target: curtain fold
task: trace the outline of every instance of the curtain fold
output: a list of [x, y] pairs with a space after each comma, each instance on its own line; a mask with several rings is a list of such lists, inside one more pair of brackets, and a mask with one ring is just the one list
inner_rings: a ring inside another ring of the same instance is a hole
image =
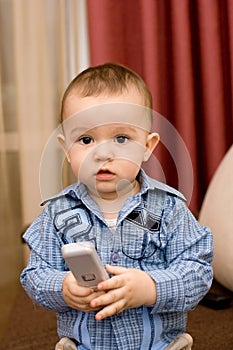
[[39, 204], [41, 197], [39, 183], [40, 163], [43, 147], [56, 124], [56, 116], [58, 116], [58, 108], [54, 103], [57, 92], [53, 87], [55, 83], [52, 68], [50, 64], [51, 53], [50, 48], [50, 36], [47, 35], [46, 8], [42, 2], [34, 2], [26, 1], [26, 6], [22, 6], [22, 1], [15, 1], [13, 9], [14, 13], [13, 24], [14, 22], [14, 37], [15, 67], [17, 110], [21, 175], [23, 222], [27, 226], [40, 212]]
[[[176, 0], [165, 1], [161, 0], [120, 0], [116, 2], [112, 0], [88, 0], [90, 43], [90, 51], [91, 63], [95, 65], [110, 61], [119, 62], [128, 66], [138, 72], [146, 81], [152, 92], [154, 100], [154, 109], [165, 117], [178, 131], [185, 143], [191, 158], [194, 183], [190, 207], [196, 214], [199, 210], [207, 187], [217, 167], [233, 140], [232, 93], [232, 78], [233, 22], [232, 18], [233, 4], [232, 0], [200, 0], [194, 1], [180, 0], [178, 5]], [[154, 153], [163, 170], [166, 182], [172, 186], [179, 187], [177, 176], [177, 165], [166, 147], [166, 139], [162, 143]], [[151, 175], [158, 176], [155, 166], [149, 164], [145, 167]], [[178, 150], [177, 157], [182, 160], [183, 154]], [[169, 131], [167, 137], [171, 137]]]
[[201, 95], [201, 114], [205, 117], [198, 122], [202, 122], [203, 134], [203, 148], [211, 151], [206, 153], [204, 160], [206, 164], [206, 177], [209, 180], [216, 166], [220, 161], [225, 153], [226, 149], [229, 144], [227, 140], [226, 120], [225, 116], [229, 115], [228, 111], [229, 91], [230, 93], [231, 82], [228, 78], [230, 71], [230, 59], [229, 50], [231, 42], [227, 41], [228, 35], [228, 30], [226, 24], [228, 22], [227, 1], [220, 2], [218, 1], [199, 1], [197, 8], [197, 21], [199, 36], [200, 73], [201, 83], [200, 81]]
[[[68, 2], [63, 0], [58, 2], [56, 0], [46, 1], [14, 0], [12, 9], [14, 14], [12, 20], [14, 31], [14, 57], [17, 112], [21, 183], [22, 218], [24, 225], [29, 225], [41, 210], [39, 203], [43, 200], [59, 192], [70, 180], [69, 172], [63, 163], [65, 157], [58, 144], [54, 133], [60, 122], [60, 105], [63, 92], [68, 84], [78, 72], [80, 68], [79, 64], [78, 37], [79, 26], [77, 22], [80, 1], [74, 0]], [[45, 160], [46, 156], [50, 158]]]

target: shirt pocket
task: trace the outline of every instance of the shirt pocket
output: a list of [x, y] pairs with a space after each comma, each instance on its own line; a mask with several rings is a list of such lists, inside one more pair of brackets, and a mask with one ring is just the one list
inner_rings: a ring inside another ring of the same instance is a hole
[[121, 228], [121, 235], [122, 251], [125, 256], [134, 260], [145, 260], [151, 258], [156, 255], [156, 253], [161, 246], [160, 239], [160, 233], [159, 229], [157, 230], [151, 231], [147, 229], [136, 224], [126, 220]]

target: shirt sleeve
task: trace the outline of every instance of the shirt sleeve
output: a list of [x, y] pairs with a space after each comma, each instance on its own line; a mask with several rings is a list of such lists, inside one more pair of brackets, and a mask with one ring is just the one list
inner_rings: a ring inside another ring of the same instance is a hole
[[67, 272], [65, 267], [65, 263], [61, 253], [62, 240], [55, 228], [49, 215], [47, 209], [38, 217], [25, 233], [23, 237], [30, 249], [30, 258], [27, 266], [23, 271], [20, 278], [21, 283], [26, 292], [34, 302], [46, 308], [57, 312], [60, 311], [65, 311], [69, 309], [63, 298], [62, 289], [62, 282]]
[[164, 212], [161, 230], [161, 237], [164, 254], [166, 261], [166, 268], [150, 271], [149, 273], [156, 283], [157, 299], [156, 303], [153, 307], [153, 313], [166, 312], [180, 312], [194, 309], [198, 303], [208, 291], [212, 283], [213, 273], [211, 264], [213, 257], [213, 240], [211, 232], [208, 228], [200, 225], [182, 200], [176, 199], [172, 199]]

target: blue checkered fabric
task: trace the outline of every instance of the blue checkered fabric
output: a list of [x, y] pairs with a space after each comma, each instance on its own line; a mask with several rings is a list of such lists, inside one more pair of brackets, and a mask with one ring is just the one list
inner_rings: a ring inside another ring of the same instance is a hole
[[[195, 307], [211, 286], [212, 278], [212, 271], [211, 264], [213, 256], [213, 247], [212, 234], [208, 228], [200, 226], [186, 205], [184, 197], [176, 190], [149, 177], [141, 170], [140, 175], [141, 191], [126, 201], [119, 214], [115, 232], [111, 231], [103, 217], [99, 208], [89, 195], [84, 185], [79, 183], [73, 184], [57, 195], [49, 200], [43, 211], [24, 234], [24, 238], [31, 250], [28, 266], [24, 269], [21, 275], [21, 282], [24, 288], [33, 301], [50, 310], [54, 310], [57, 314], [59, 336], [75, 338], [81, 350], [91, 349], [95, 350], [112, 349], [126, 350], [147, 349], [162, 349], [174, 338], [185, 331], [187, 312]], [[100, 321], [95, 321], [95, 312], [85, 313], [68, 307], [63, 298], [62, 291], [62, 281], [68, 270], [61, 253], [61, 247], [67, 243], [90, 240], [94, 243], [103, 263], [144, 270], [153, 278], [156, 284], [157, 296], [156, 304], [149, 307], [142, 306], [138, 308], [126, 310], [119, 314]]]

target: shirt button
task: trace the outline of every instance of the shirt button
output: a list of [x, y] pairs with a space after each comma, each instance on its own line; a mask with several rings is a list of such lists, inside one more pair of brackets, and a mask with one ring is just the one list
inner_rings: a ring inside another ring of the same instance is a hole
[[111, 258], [112, 260], [112, 262], [117, 263], [120, 259], [120, 257], [118, 253], [113, 253]]
[[168, 310], [173, 307], [173, 302], [170, 298], [167, 303], [167, 305], [166, 309]]

